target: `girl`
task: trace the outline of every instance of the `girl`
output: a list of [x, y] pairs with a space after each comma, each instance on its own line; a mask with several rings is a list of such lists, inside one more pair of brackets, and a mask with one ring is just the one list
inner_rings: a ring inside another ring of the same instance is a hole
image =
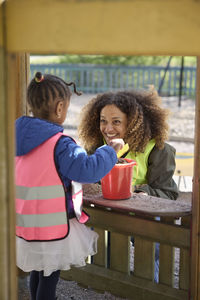
[[98, 235], [83, 224], [88, 220], [88, 216], [82, 209], [82, 191], [80, 183], [90, 183], [97, 182], [110, 171], [117, 161], [116, 153], [123, 147], [124, 143], [122, 139], [113, 140], [109, 145], [98, 148], [93, 155], [88, 156], [83, 148], [78, 146], [73, 139], [68, 136], [63, 135], [63, 129], [62, 124], [65, 120], [70, 101], [71, 93], [68, 86], [73, 85], [76, 94], [76, 88], [74, 83], [67, 83], [60, 78], [52, 75], [43, 75], [38, 71], [28, 86], [27, 100], [34, 117], [23, 116], [16, 120], [16, 228], [17, 266], [25, 272], [30, 272], [30, 291], [32, 300], [55, 300], [56, 286], [59, 278], [60, 270], [68, 270], [72, 266], [80, 267], [85, 265], [85, 260], [88, 255], [92, 255], [96, 253]]

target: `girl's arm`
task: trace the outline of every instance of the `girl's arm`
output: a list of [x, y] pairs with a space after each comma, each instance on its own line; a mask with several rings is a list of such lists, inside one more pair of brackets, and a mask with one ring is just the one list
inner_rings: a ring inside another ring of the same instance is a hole
[[82, 183], [92, 183], [97, 182], [108, 173], [117, 162], [117, 156], [115, 150], [111, 147], [106, 145], [101, 147], [97, 149], [93, 155], [88, 156], [85, 150], [79, 146], [69, 137], [63, 136], [59, 141], [56, 147], [55, 152], [55, 157], [56, 163], [58, 170], [62, 176], [64, 178], [76, 181]]

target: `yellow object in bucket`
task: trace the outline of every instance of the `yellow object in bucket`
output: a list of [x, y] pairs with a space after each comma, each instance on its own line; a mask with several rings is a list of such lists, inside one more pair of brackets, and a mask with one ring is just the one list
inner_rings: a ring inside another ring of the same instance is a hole
[[120, 151], [119, 149], [119, 153], [118, 151], [117, 156], [119, 158], [125, 153], [129, 150], [129, 146], [127, 142]]

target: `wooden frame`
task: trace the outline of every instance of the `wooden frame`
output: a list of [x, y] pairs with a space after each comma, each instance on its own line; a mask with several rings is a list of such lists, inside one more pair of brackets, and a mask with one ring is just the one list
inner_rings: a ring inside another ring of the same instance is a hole
[[[27, 66], [23, 60], [24, 53], [62, 53], [144, 55], [193, 55], [200, 56], [200, 17], [200, 0], [176, 0], [172, 1], [154, 0], [139, 1], [121, 0], [116, 1], [112, 0], [105, 1], [101, 0], [72, 0], [68, 1], [52, 0], [16, 0], [4, 1], [0, 0], [0, 126], [1, 130], [0, 141], [0, 202], [1, 206], [0, 215], [0, 266], [1, 274], [4, 274], [0, 283], [0, 296], [1, 300], [10, 299], [16, 300], [15, 252], [14, 231], [14, 148], [14, 122], [16, 115], [23, 111], [25, 95], [24, 91]], [[195, 145], [193, 202], [191, 272], [191, 299], [199, 300], [200, 296], [200, 281], [199, 277], [200, 265], [200, 251], [199, 242], [200, 224], [199, 220], [200, 208], [199, 180], [200, 172], [200, 137], [199, 133], [200, 123], [200, 94], [199, 81], [200, 59], [198, 58], [197, 92], [196, 103]], [[16, 113], [18, 106], [16, 99], [22, 104], [20, 110]], [[20, 63], [17, 67], [18, 58]]]
[[200, 129], [200, 88], [199, 84], [200, 78], [200, 57], [198, 57], [197, 70], [197, 82], [196, 103], [195, 126], [195, 138], [194, 161], [194, 172], [193, 187], [192, 210], [192, 223], [191, 256], [191, 278], [190, 282], [191, 286], [191, 299], [198, 299], [200, 296], [200, 276], [199, 278], [200, 270], [200, 236], [199, 238], [200, 230], [200, 189], [199, 185], [200, 181], [200, 133], [199, 135]]
[[[94, 196], [89, 198], [85, 197], [85, 208], [91, 218], [88, 225], [93, 227], [99, 234], [98, 246], [101, 250], [94, 256], [93, 263], [86, 266], [80, 269], [74, 267], [69, 271], [61, 271], [61, 277], [67, 280], [75, 280], [84, 285], [90, 285], [90, 287], [103, 291], [108, 291], [115, 295], [130, 299], [145, 300], [173, 300], [178, 299], [183, 300], [188, 300], [189, 278], [189, 272], [190, 262], [189, 258], [190, 240], [190, 226], [191, 216], [182, 212], [181, 226], [174, 223], [176, 216], [170, 217], [162, 217], [160, 223], [150, 218], [151, 213], [146, 215], [127, 215], [123, 209], [120, 211], [113, 208], [107, 209], [107, 204], [98, 206], [101, 201], [98, 197], [93, 201]], [[160, 260], [159, 283], [154, 283], [154, 275], [155, 241], [160, 243]], [[178, 260], [179, 268], [178, 285], [174, 281], [175, 247], [180, 248], [180, 257]], [[129, 258], [130, 252], [130, 236], [134, 236], [134, 263], [132, 263], [133, 268], [130, 273], [130, 262]], [[105, 234], [108, 229], [110, 233], [109, 266], [106, 260], [108, 247], [107, 239]], [[158, 198], [157, 202], [154, 203], [154, 207], [162, 207], [162, 213], [169, 214], [167, 211], [165, 213], [162, 204], [165, 199]], [[180, 216], [182, 211], [177, 211], [177, 216]]]
[[45, 53], [113, 54], [134, 55], [198, 55], [200, 52], [200, 44], [198, 38], [200, 23], [199, 13], [200, 11], [200, 4], [199, 0], [175, 0], [171, 1], [153, 0], [134, 1], [130, 0], [71, 0], [67, 1], [53, 0], [10, 0], [3, 3], [6, 7], [5, 15], [6, 19], [7, 35], [7, 50], [12, 52]]

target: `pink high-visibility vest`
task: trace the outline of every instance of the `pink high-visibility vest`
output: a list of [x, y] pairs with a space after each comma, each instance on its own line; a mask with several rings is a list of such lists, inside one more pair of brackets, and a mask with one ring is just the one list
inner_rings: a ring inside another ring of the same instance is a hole
[[[67, 211], [66, 189], [56, 169], [54, 158], [54, 150], [57, 142], [63, 134], [62, 133], [58, 133], [25, 155], [16, 157], [16, 166], [15, 170], [16, 184], [16, 235], [28, 241], [47, 241], [65, 238], [68, 234], [69, 230], [69, 223]], [[72, 200], [74, 205], [74, 209], [76, 217], [80, 223], [85, 223], [89, 218], [87, 214], [82, 211], [82, 186], [78, 183], [72, 182]]]

